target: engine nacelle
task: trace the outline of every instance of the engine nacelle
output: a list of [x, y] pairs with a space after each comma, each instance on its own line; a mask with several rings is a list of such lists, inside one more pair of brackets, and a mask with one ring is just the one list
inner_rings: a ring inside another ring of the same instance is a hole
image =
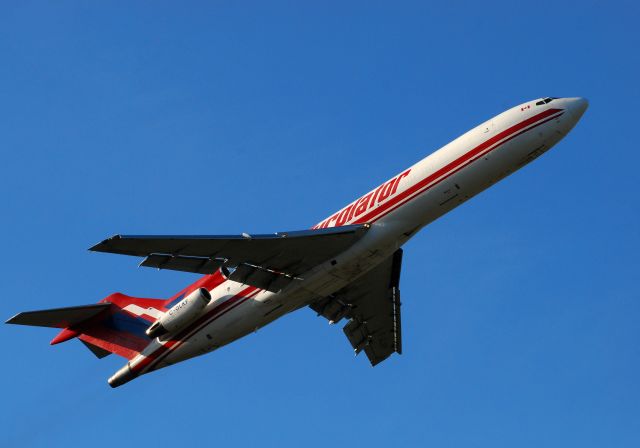
[[158, 337], [171, 332], [178, 331], [186, 326], [200, 315], [212, 298], [208, 290], [204, 288], [199, 288], [191, 293], [171, 308], [159, 319], [155, 322], [146, 330], [146, 334], [152, 338]]

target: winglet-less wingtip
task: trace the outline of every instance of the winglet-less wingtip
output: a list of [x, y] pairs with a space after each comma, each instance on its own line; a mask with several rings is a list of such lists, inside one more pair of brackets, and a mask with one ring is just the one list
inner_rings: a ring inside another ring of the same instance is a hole
[[103, 240], [100, 242], [94, 245], [87, 250], [91, 251], [95, 251], [100, 252], [104, 247], [108, 245], [108, 244], [111, 240], [120, 239], [122, 235], [118, 234]]
[[17, 323], [15, 321], [21, 313], [18, 313], [9, 319], [5, 321], [5, 324], [13, 324]]

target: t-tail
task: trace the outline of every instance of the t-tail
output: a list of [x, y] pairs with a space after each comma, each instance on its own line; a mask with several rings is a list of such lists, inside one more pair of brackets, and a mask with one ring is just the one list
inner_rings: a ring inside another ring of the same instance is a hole
[[211, 299], [209, 291], [224, 279], [220, 274], [205, 276], [168, 299], [139, 298], [117, 293], [113, 293], [96, 304], [43, 310], [22, 312], [9, 319], [7, 323], [12, 324], [58, 328], [62, 330], [49, 342], [53, 345], [77, 338], [99, 359], [114, 353], [127, 359], [127, 364], [113, 375], [108, 382], [113, 388], [128, 382], [141, 374], [131, 370], [132, 359], [140, 360], [140, 355], [155, 338], [163, 339], [182, 329], [201, 314]]
[[165, 306], [170, 300], [131, 297], [120, 293], [113, 293], [98, 303], [89, 305], [34, 311], [22, 312], [9, 319], [7, 323], [13, 324], [61, 328], [60, 332], [51, 340], [50, 344], [55, 345], [77, 337], [99, 359], [113, 353], [130, 360], [136, 356], [148, 345], [151, 339], [145, 332], [153, 323], [163, 315], [166, 310]]
[[[9, 319], [7, 323], [14, 324], [58, 328], [62, 329], [49, 343], [53, 345], [77, 338], [98, 358], [104, 358], [112, 353], [131, 360], [140, 354], [156, 335], [149, 330], [160, 321], [174, 302], [182, 300], [185, 294], [182, 292], [170, 299], [135, 298], [119, 293], [111, 294], [99, 303], [81, 306], [22, 312]], [[123, 384], [137, 377], [130, 371], [128, 363], [108, 380], [113, 388]]]

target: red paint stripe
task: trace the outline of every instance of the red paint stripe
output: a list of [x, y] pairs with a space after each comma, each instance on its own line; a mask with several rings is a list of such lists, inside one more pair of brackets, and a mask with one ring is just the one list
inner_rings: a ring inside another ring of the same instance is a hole
[[371, 222], [375, 222], [384, 217], [422, 193], [440, 184], [440, 183], [461, 170], [476, 160], [498, 148], [505, 143], [522, 134], [534, 128], [563, 115], [563, 112], [557, 115], [542, 121], [527, 129], [521, 131], [508, 138], [495, 147], [485, 152], [478, 155], [473, 159], [449, 173], [443, 178], [419, 191], [404, 201], [398, 203], [393, 207], [371, 221]]
[[[432, 187], [475, 160], [489, 149], [492, 151], [513, 138], [530, 129], [524, 129], [537, 122], [546, 118], [548, 119], [537, 124], [536, 127], [556, 117], [554, 115], [563, 110], [559, 109], [548, 109], [548, 110], [534, 116], [515, 125], [487, 140], [455, 160], [410, 187], [388, 202], [357, 219], [353, 224], [360, 224], [373, 222], [388, 214], [391, 208], [395, 209], [399, 203], [426, 190], [427, 186]], [[379, 214], [386, 211], [383, 215], [378, 217]], [[443, 179], [437, 180], [444, 175]], [[523, 131], [517, 134], [515, 134], [519, 131]]]

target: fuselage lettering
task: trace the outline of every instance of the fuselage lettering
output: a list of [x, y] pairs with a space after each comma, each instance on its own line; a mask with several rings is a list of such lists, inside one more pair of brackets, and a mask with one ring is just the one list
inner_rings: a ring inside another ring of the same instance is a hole
[[396, 194], [401, 180], [409, 175], [411, 169], [409, 169], [380, 186], [373, 191], [363, 196], [345, 208], [333, 215], [329, 218], [311, 228], [314, 229], [320, 229], [330, 227], [339, 227], [351, 222], [359, 216], [363, 215], [366, 211], [375, 207], [384, 202], [392, 196]]

